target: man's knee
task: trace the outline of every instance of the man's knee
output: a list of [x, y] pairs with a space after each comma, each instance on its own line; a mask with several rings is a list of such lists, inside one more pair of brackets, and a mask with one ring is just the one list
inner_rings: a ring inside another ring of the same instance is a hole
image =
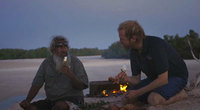
[[149, 96], [148, 97], [148, 103], [151, 105], [158, 105], [162, 104], [167, 100], [159, 94], [154, 92], [151, 92]]
[[52, 109], [53, 110], [69, 110], [69, 106], [66, 102], [62, 101], [58, 101], [60, 102], [56, 102], [56, 103]]

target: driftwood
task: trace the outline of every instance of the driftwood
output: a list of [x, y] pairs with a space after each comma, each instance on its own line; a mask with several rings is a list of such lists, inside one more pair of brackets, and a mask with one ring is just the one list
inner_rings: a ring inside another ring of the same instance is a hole
[[[197, 88], [200, 84], [200, 72], [197, 72], [199, 73], [195, 73], [197, 74], [192, 78], [191, 79], [188, 83], [185, 89], [187, 91], [191, 91], [193, 89]], [[197, 61], [200, 65], [200, 59], [197, 58], [194, 54], [192, 46], [189, 40], [190, 39], [187, 39], [190, 49], [190, 51], [192, 55], [196, 62]]]
[[189, 40], [190, 39], [187, 39], [190, 49], [190, 51], [192, 55], [195, 60], [196, 61], [200, 63], [200, 59], [197, 58], [194, 54], [192, 46]]

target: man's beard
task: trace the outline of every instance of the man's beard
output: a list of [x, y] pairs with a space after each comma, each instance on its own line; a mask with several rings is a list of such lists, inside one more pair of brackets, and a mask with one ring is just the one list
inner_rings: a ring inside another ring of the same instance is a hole
[[63, 58], [56, 55], [53, 55], [53, 59], [56, 65], [56, 70], [59, 71], [60, 71], [64, 64], [63, 63]]

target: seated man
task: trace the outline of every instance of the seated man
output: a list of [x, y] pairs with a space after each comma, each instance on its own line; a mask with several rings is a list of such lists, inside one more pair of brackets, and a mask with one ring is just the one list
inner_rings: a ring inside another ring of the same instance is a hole
[[[84, 103], [83, 91], [82, 90], [87, 88], [88, 86], [88, 78], [85, 70], [83, 65], [79, 59], [77, 57], [69, 55], [69, 48], [67, 39], [61, 36], [55, 36], [52, 40], [50, 46], [50, 50], [52, 54], [52, 55], [44, 60], [40, 66], [34, 79], [33, 82], [26, 99], [21, 102], [20, 105], [26, 110], [68, 110], [72, 104], [81, 105], [85, 104]], [[47, 98], [44, 100], [40, 100], [36, 102], [30, 103], [35, 96], [43, 85], [44, 83], [46, 96]], [[66, 62], [64, 62], [64, 58], [67, 56]]]
[[[183, 94], [183, 89], [187, 83], [188, 77], [188, 71], [184, 62], [182, 58], [178, 54], [172, 46], [163, 40], [157, 37], [151, 36], [146, 36], [141, 26], [135, 21], [125, 21], [119, 25], [118, 29], [120, 41], [123, 46], [127, 49], [130, 49], [130, 59], [132, 72], [132, 76], [128, 77], [126, 73], [122, 71], [122, 72], [117, 75], [114, 80], [114, 83], [127, 82], [131, 87], [130, 91], [127, 92], [124, 97], [128, 102], [137, 100], [151, 104], [152, 105], [167, 104], [172, 103], [178, 99], [172, 97], [178, 95], [179, 99], [182, 92]], [[141, 79], [141, 71], [146, 74], [147, 78], [142, 80]]]

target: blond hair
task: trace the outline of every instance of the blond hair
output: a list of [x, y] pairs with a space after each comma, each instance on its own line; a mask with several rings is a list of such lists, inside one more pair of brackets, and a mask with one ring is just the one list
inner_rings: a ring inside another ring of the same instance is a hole
[[125, 21], [120, 24], [118, 28], [118, 31], [123, 30], [125, 30], [126, 34], [126, 37], [129, 39], [131, 39], [133, 35], [135, 35], [137, 40], [139, 41], [145, 39], [146, 35], [145, 37], [145, 33], [143, 29], [137, 21], [129, 20], [127, 21]]

